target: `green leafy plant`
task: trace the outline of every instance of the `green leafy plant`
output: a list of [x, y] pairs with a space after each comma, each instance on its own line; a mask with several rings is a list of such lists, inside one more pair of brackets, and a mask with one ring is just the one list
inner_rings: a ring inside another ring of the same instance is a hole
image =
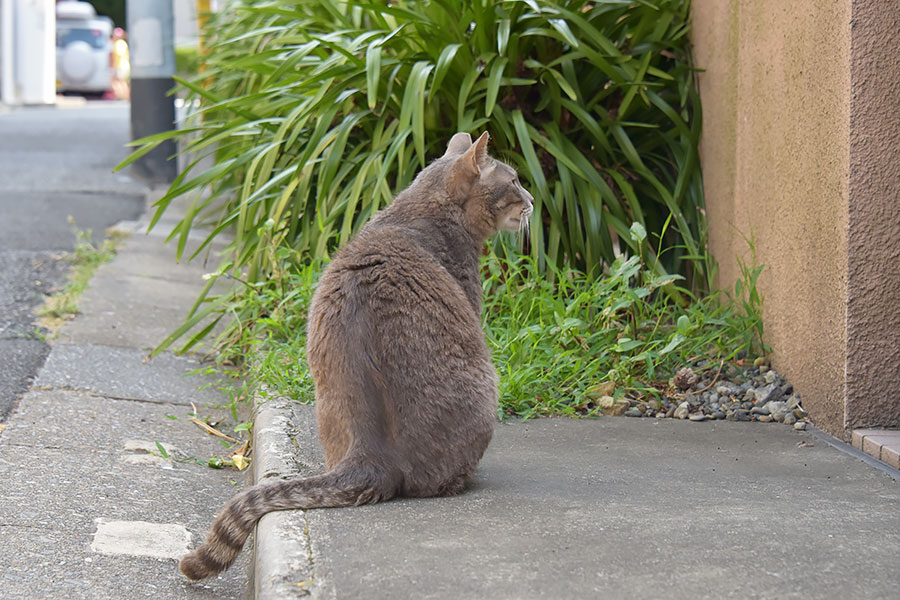
[[[639, 255], [656, 277], [681, 273], [689, 290], [703, 289], [708, 277], [697, 143], [700, 131], [699, 106], [688, 49], [689, 2], [681, 0], [608, 1], [604, 2], [520, 0], [499, 1], [299, 2], [272, 0], [266, 3], [235, 1], [208, 22], [206, 69], [197, 80], [178, 80], [202, 105], [182, 130], [145, 139], [123, 166], [169, 137], [180, 137], [189, 164], [157, 205], [154, 225], [178, 195], [196, 194], [192, 205], [172, 234], [182, 258], [189, 233], [201, 223], [211, 224], [211, 232], [197, 254], [225, 230], [235, 236], [217, 277], [230, 275], [248, 284], [229, 296], [213, 297], [204, 309], [199, 301], [188, 322], [195, 328], [209, 315], [225, 313], [241, 295], [257, 293], [255, 285], [283, 269], [273, 248], [289, 248], [301, 261], [326, 257], [410, 182], [416, 171], [441, 152], [454, 131], [491, 132], [493, 152], [519, 170], [537, 200], [529, 248], [536, 268], [550, 277], [567, 265], [594, 277], [609, 269], [619, 254]], [[668, 295], [684, 300], [677, 288], [666, 286]], [[646, 235], [631, 235], [634, 222]]]
[[[722, 292], [695, 298], [687, 288], [680, 291], [692, 300], [683, 308], [660, 290], [665, 286], [676, 285], [681, 276], [657, 276], [638, 256], [617, 258], [606, 276], [591, 278], [570, 266], [558, 269], [553, 283], [541, 277], [534, 259], [515, 259], [507, 255], [492, 254], [485, 258], [490, 277], [485, 282], [485, 329], [501, 378], [501, 412], [529, 417], [552, 414], [592, 415], [591, 403], [598, 385], [608, 383], [617, 396], [628, 395], [635, 398], [654, 398], [666, 393], [668, 379], [682, 366], [727, 361], [762, 354], [760, 307]], [[741, 284], [742, 290], [755, 290], [755, 278], [749, 270]]]

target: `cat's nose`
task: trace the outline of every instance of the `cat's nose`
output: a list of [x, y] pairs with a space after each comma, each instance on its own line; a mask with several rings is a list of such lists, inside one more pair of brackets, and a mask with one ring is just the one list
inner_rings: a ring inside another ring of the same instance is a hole
[[532, 195], [526, 190], [523, 190], [526, 197], [530, 205], [533, 206], [534, 204], [534, 199]]

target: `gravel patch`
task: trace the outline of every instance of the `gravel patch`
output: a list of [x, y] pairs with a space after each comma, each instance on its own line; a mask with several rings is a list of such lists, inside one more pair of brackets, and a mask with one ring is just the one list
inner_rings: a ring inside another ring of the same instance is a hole
[[[808, 424], [808, 414], [803, 408], [799, 394], [795, 393], [792, 385], [779, 373], [758, 359], [755, 364], [746, 366], [739, 364], [712, 364], [703, 360], [692, 368], [684, 367], [666, 384], [657, 387], [659, 399], [646, 394], [639, 398], [626, 397], [613, 401], [611, 397], [601, 398], [597, 403], [602, 412], [636, 418], [673, 418], [699, 422], [721, 420], [784, 424], [803, 431]], [[606, 410], [605, 406], [620, 406], [618, 411]]]

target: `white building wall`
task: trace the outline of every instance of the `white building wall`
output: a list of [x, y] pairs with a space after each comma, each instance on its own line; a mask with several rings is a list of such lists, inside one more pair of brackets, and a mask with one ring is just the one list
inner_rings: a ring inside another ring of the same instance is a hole
[[55, 0], [0, 0], [0, 97], [5, 104], [53, 104], [55, 100]]

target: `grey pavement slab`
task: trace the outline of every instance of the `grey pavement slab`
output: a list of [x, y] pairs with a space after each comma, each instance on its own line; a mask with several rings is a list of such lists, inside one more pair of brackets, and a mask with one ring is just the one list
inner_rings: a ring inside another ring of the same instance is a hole
[[29, 527], [4, 526], [0, 538], [0, 553], [4, 558], [4, 567], [0, 571], [0, 586], [4, 600], [108, 600], [124, 598], [144, 598], [156, 600], [219, 600], [244, 598], [240, 580], [246, 576], [241, 565], [224, 577], [199, 585], [189, 583], [176, 572], [174, 561], [122, 556], [110, 556], [90, 551], [92, 533], [87, 531], [73, 532]]
[[[199, 585], [191, 585], [177, 572], [176, 559], [131, 555], [141, 551], [131, 545], [97, 547], [95, 535], [101, 524], [118, 521], [181, 529], [195, 546], [205, 535], [213, 516], [244, 481], [245, 474], [216, 471], [187, 459], [196, 458], [203, 460], [224, 450], [215, 438], [202, 434], [179, 413], [186, 409], [180, 406], [108, 399], [77, 392], [33, 391], [27, 394], [0, 438], [0, 553], [7, 558], [0, 575], [3, 598], [243, 598], [247, 586], [249, 558], [244, 556], [228, 573]], [[159, 459], [139, 449], [158, 441], [168, 448], [180, 448], [179, 461]]]
[[[598, 420], [547, 419], [500, 424], [469, 490], [457, 498], [402, 500], [359, 508], [305, 511], [314, 572], [313, 597], [326, 598], [820, 598], [833, 597], [896, 598], [900, 583], [900, 484], [891, 477], [809, 435], [778, 425], [721, 422], [700, 424], [671, 420], [608, 418]], [[290, 421], [300, 464], [318, 461], [311, 408], [295, 405]]]
[[[85, 291], [78, 300], [78, 307], [83, 314], [77, 319], [65, 325], [58, 336], [60, 340], [116, 346], [154, 348], [183, 323], [205, 283], [203, 274], [215, 270], [219, 259], [213, 258], [205, 266], [200, 258], [191, 262], [175, 263], [175, 249], [163, 245], [164, 237], [134, 234], [124, 241], [115, 259], [99, 268]], [[219, 293], [226, 289], [226, 285], [217, 283], [212, 292]], [[218, 328], [209, 335], [212, 340], [222, 328]], [[221, 244], [214, 247], [221, 249]]]
[[78, 306], [84, 317], [66, 324], [60, 332], [59, 339], [115, 346], [154, 348], [183, 322], [196, 299], [203, 282], [197, 277], [198, 284], [132, 275], [113, 276], [106, 273], [98, 273], [82, 296], [78, 300]]
[[[128, 240], [134, 240], [140, 243], [143, 239], [163, 249], [156, 252], [160, 257], [169, 258], [174, 263], [178, 244], [180, 240], [180, 233], [171, 237], [174, 231], [180, 227], [180, 213], [173, 207], [165, 213], [152, 229], [148, 229], [154, 209], [150, 208], [140, 220], [121, 222], [116, 228], [132, 233]], [[206, 271], [218, 263], [218, 257], [230, 241], [229, 232], [222, 232], [208, 243], [204, 243], [211, 232], [211, 228], [196, 222], [193, 223], [183, 250], [182, 260], [177, 264], [198, 265]], [[204, 260], [209, 262], [206, 266], [201, 265]], [[161, 193], [157, 190], [154, 194]]]
[[[124, 453], [130, 442], [142, 440], [151, 444], [156, 441], [178, 449], [187, 456], [204, 460], [223, 452], [223, 444], [219, 438], [204, 432], [190, 420], [194, 410], [189, 406], [166, 403], [152, 403], [130, 400], [120, 400], [79, 391], [44, 390], [32, 390], [22, 398], [16, 412], [16, 419], [3, 431], [3, 442], [15, 446], [32, 446], [83, 452], [94, 452], [101, 448]], [[213, 421], [225, 419], [220, 412], [201, 411], [199, 418], [212, 417]], [[221, 432], [240, 438], [224, 423], [219, 425]]]
[[119, 398], [136, 399], [171, 403], [189, 406], [192, 401], [199, 407], [207, 405], [222, 405], [226, 400], [224, 395], [216, 386], [220, 380], [212, 376], [189, 374], [203, 365], [195, 359], [164, 353], [146, 361], [148, 354], [144, 349], [108, 346], [93, 344], [56, 343], [34, 385], [40, 389], [56, 388], [89, 391], [101, 395]]
[[103, 520], [134, 521], [174, 525], [192, 532], [192, 545], [201, 540], [218, 505], [235, 490], [222, 474], [196, 464], [179, 463], [170, 468], [128, 463], [120, 459], [128, 453], [78, 451], [6, 444], [5, 440], [0, 446], [0, 525], [0, 551], [6, 560], [0, 575], [4, 598], [203, 598], [207, 597], [240, 598], [246, 588], [248, 558], [244, 557], [230, 572], [201, 586], [189, 586], [177, 571], [176, 560], [119, 554], [107, 556], [91, 548], [92, 538]]
[[204, 537], [213, 518], [227, 499], [237, 492], [245, 477], [243, 473], [218, 471], [193, 462], [160, 461], [137, 463], [125, 459], [135, 455], [149, 456], [144, 453], [126, 450], [124, 446], [83, 451], [35, 446], [17, 446], [3, 445], [0, 460], [0, 481], [3, 491], [0, 501], [0, 525], [30, 526], [75, 531], [94, 530], [94, 520], [100, 518], [118, 520], [181, 524], [193, 532], [195, 544]]
[[206, 273], [215, 271], [219, 263], [218, 253], [222, 248], [222, 244], [214, 244], [208, 258], [204, 251], [193, 261], [176, 263], [176, 246], [174, 242], [164, 245], [164, 237], [148, 235], [140, 231], [132, 234], [122, 242], [122, 246], [115, 260], [104, 266], [100, 275], [115, 278], [129, 276], [189, 284], [192, 288], [195, 295], [206, 282], [201, 277]]

